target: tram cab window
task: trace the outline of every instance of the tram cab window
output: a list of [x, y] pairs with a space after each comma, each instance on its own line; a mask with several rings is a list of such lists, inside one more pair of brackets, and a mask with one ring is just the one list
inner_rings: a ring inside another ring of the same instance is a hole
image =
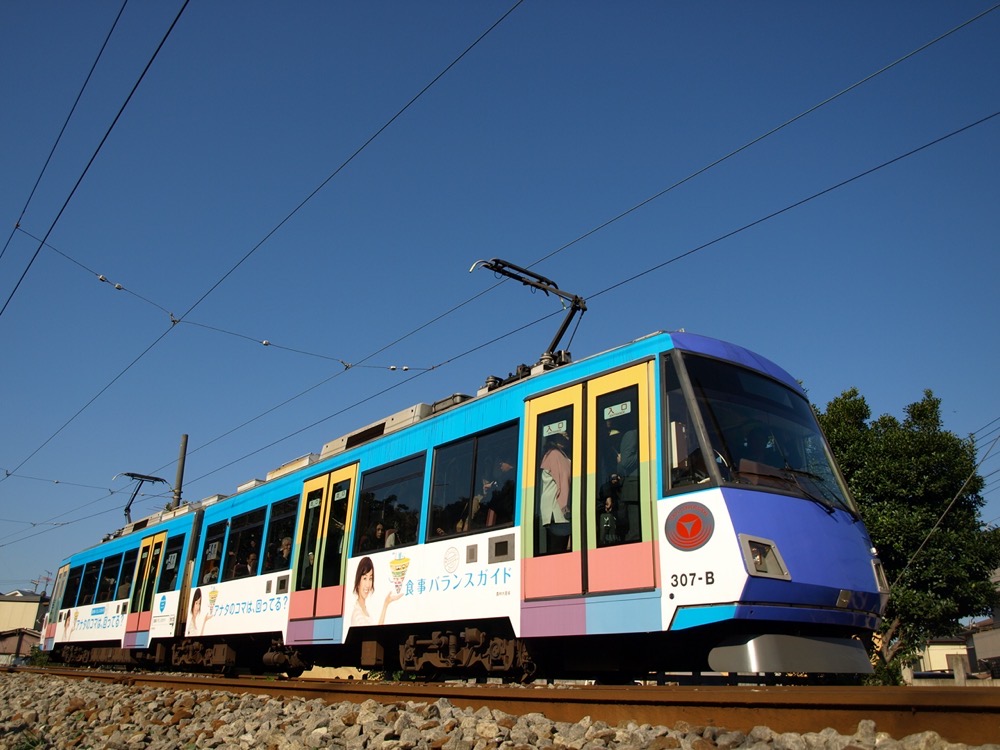
[[[704, 356], [676, 352], [667, 359], [665, 369], [667, 443], [669, 474], [672, 489], [681, 490], [688, 486], [716, 482], [801, 497], [856, 514], [857, 510], [835, 465], [812, 408], [801, 393], [778, 381], [750, 369]], [[690, 385], [691, 401], [685, 401], [682, 383], [685, 373]], [[700, 428], [706, 443], [699, 446], [695, 436]]]
[[421, 455], [364, 473], [362, 480], [357, 519], [358, 523], [354, 546], [354, 554], [416, 543], [424, 479], [425, 455]]
[[176, 590], [180, 580], [183, 566], [181, 558], [185, 536], [182, 534], [169, 537], [164, 555], [163, 567], [157, 591], [159, 593]]
[[226, 563], [223, 567], [223, 580], [227, 580], [256, 575], [259, 568], [260, 552], [265, 518], [266, 508], [260, 508], [233, 518], [230, 525], [226, 547]]
[[664, 368], [666, 437], [664, 448], [666, 452], [666, 463], [668, 470], [665, 474], [666, 490], [707, 483], [710, 478], [697, 438], [694, 421], [688, 407], [673, 357], [667, 357]]
[[267, 540], [264, 552], [264, 572], [270, 572], [290, 569], [292, 560], [292, 548], [295, 531], [295, 526], [299, 503], [299, 497], [295, 496], [277, 502], [272, 505], [267, 531]]
[[428, 521], [427, 540], [490, 528], [513, 524], [517, 485], [518, 425], [514, 423], [500, 429], [467, 438], [439, 448], [435, 451], [432, 485], [431, 512]]

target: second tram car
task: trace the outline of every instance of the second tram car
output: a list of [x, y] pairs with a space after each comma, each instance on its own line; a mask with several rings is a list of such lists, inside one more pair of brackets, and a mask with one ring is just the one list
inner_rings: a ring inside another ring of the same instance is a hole
[[688, 333], [658, 333], [572, 364], [525, 367], [506, 381], [492, 377], [475, 396], [456, 395], [432, 404], [420, 404], [336, 440], [225, 497], [217, 496], [131, 524], [100, 545], [67, 558], [59, 571], [43, 647], [64, 661], [282, 670], [294, 676], [312, 665], [354, 666], [421, 673], [639, 676], [655, 671], [795, 672], [822, 673], [871, 671], [865, 648], [887, 602], [888, 588], [880, 563], [803, 390], [784, 369], [739, 346]]

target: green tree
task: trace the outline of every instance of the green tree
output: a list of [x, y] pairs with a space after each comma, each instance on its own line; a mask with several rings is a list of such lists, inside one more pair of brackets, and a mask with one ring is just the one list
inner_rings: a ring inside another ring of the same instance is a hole
[[942, 428], [939, 399], [928, 389], [921, 400], [907, 406], [903, 422], [887, 414], [872, 421], [870, 407], [856, 389], [847, 390], [829, 403], [819, 417], [884, 566], [892, 591], [878, 639], [876, 674], [889, 681], [932, 637], [958, 635], [964, 618], [988, 615], [1000, 599], [989, 577], [1000, 564], [1000, 529], [984, 527], [981, 518], [983, 480], [976, 471], [976, 446], [972, 437], [964, 439]]

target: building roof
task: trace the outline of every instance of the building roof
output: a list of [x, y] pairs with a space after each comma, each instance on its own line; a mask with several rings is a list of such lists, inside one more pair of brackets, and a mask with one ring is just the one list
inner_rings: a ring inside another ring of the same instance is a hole
[[23, 590], [15, 590], [6, 594], [0, 595], [0, 601], [6, 601], [39, 602], [48, 601], [49, 598], [46, 592], [39, 593]]

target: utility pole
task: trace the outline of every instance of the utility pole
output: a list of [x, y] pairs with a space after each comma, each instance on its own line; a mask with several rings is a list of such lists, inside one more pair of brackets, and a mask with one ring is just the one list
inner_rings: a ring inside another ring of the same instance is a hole
[[45, 596], [47, 592], [47, 584], [52, 581], [51, 575], [51, 571], [46, 570], [44, 575], [30, 581], [33, 585], [33, 593], [37, 593], [37, 586], [40, 584], [44, 585], [42, 595]]
[[188, 435], [183, 433], [181, 440], [175, 484], [173, 491], [173, 499], [170, 510], [178, 508], [180, 506], [185, 465]]

